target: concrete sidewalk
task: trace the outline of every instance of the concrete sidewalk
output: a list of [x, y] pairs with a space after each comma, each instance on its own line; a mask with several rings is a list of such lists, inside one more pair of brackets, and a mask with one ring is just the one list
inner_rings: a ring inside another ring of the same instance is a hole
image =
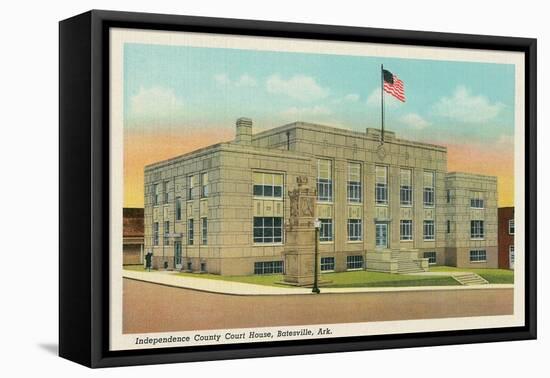
[[[310, 288], [260, 285], [213, 279], [178, 276], [176, 272], [166, 271], [160, 272], [154, 271], [150, 272], [146, 272], [127, 270], [123, 270], [123, 277], [135, 280], [169, 286], [213, 293], [233, 295], [300, 295], [309, 294], [313, 295]], [[429, 286], [407, 287], [361, 287], [339, 288], [321, 288], [321, 293], [349, 293], [372, 292], [398, 292], [415, 291], [468, 290], [491, 289], [509, 289], [515, 286], [512, 284], [486, 284], [484, 285], [458, 286]]]

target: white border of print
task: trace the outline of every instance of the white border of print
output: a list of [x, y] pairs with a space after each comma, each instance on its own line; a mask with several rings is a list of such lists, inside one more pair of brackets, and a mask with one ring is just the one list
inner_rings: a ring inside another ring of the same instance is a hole
[[[523, 248], [516, 248], [514, 304], [514, 314], [506, 316], [490, 316], [459, 318], [431, 319], [324, 325], [195, 331], [163, 333], [122, 334], [122, 223], [123, 189], [123, 133], [123, 47], [125, 43], [160, 44], [165, 45], [246, 49], [251, 50], [322, 53], [327, 54], [462, 61], [514, 64], [515, 68], [515, 212], [516, 225], [515, 246], [525, 246], [524, 222], [525, 214], [524, 192], [525, 184], [524, 165], [525, 159], [525, 116], [524, 53], [517, 52], [377, 44], [333, 41], [309, 40], [196, 33], [112, 28], [110, 32], [110, 218], [110, 333], [109, 342], [110, 350], [120, 350], [266, 341], [274, 341], [274, 339], [262, 339], [228, 340], [224, 338], [226, 333], [244, 333], [248, 335], [251, 330], [275, 333], [281, 329], [306, 333], [306, 336], [277, 337], [276, 340], [286, 340], [421, 332], [523, 326], [525, 309], [524, 291], [525, 285], [525, 252]], [[316, 335], [318, 328], [330, 327], [332, 335]], [[205, 335], [204, 340], [195, 340], [196, 335]], [[302, 330], [311, 330], [312, 335]], [[137, 340], [148, 340], [139, 344]]]

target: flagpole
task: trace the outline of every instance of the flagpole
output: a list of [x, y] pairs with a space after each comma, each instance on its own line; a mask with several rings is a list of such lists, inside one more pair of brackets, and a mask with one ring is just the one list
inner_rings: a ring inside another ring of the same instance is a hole
[[383, 90], [384, 83], [384, 79], [383, 64], [381, 64], [381, 144], [385, 143], [384, 142], [384, 88]]

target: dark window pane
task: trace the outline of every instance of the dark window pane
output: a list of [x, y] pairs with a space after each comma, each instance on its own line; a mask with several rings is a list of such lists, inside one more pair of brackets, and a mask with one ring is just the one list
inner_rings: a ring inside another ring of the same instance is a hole
[[260, 185], [254, 185], [253, 191], [253, 195], [256, 196], [262, 196], [262, 188], [264, 188]]

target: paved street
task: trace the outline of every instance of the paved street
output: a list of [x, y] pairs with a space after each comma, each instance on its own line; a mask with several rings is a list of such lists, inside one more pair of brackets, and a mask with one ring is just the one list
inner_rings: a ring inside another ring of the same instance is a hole
[[512, 314], [513, 305], [513, 289], [507, 286], [500, 288], [493, 287], [481, 289], [477, 288], [467, 289], [440, 288], [436, 290], [378, 291], [339, 293], [325, 293], [318, 295], [238, 295], [207, 292], [164, 285], [125, 278], [123, 284], [123, 333], [159, 332], [233, 328], [359, 322], [471, 316]]

